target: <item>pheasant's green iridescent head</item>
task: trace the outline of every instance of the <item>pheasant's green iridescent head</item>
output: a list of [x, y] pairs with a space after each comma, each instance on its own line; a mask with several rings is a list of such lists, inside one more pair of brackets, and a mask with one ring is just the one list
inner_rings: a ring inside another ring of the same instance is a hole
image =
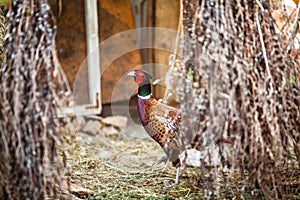
[[140, 85], [140, 84], [149, 83], [150, 81], [151, 78], [152, 80], [152, 75], [145, 71], [146, 70], [137, 69], [132, 71], [127, 74], [128, 76], [132, 76], [133, 77], [135, 82]]
[[147, 98], [151, 96], [151, 86], [150, 79], [152, 79], [152, 75], [151, 75], [147, 72], [145, 70], [139, 69], [137, 69], [132, 71], [127, 74], [128, 76], [132, 76], [134, 79], [134, 80], [138, 85], [138, 96], [141, 98]]

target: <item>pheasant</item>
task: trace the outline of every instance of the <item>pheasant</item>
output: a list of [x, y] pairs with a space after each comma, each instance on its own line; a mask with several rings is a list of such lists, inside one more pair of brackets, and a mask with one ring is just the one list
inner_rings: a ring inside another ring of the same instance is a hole
[[176, 139], [177, 138], [177, 134], [181, 120], [181, 112], [177, 109], [164, 104], [159, 102], [152, 96], [150, 79], [152, 79], [151, 75], [145, 71], [140, 69], [138, 69], [128, 73], [128, 76], [132, 76], [134, 80], [138, 85], [138, 92], [137, 107], [140, 119], [147, 133], [162, 147], [168, 158], [176, 169], [176, 177], [175, 184], [178, 184], [179, 174], [180, 168], [180, 161], [179, 159], [180, 149]]

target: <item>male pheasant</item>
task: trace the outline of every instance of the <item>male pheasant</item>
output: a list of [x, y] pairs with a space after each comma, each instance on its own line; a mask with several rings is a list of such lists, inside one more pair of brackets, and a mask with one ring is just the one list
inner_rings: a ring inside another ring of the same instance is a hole
[[127, 76], [133, 76], [134, 80], [138, 85], [138, 92], [137, 107], [140, 119], [147, 133], [163, 148], [169, 159], [176, 168], [176, 179], [175, 184], [178, 184], [180, 162], [179, 157], [180, 150], [176, 138], [180, 123], [181, 119], [181, 112], [177, 109], [164, 104], [159, 102], [152, 96], [150, 79], [152, 79], [151, 75], [145, 71], [140, 69], [129, 72]]

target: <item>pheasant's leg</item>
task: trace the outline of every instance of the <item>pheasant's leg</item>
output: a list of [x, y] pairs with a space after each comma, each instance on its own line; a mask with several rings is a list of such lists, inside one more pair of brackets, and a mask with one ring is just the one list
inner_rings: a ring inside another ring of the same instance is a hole
[[179, 182], [180, 168], [181, 167], [177, 167], [176, 170], [176, 175], [175, 184], [176, 186]]
[[166, 162], [170, 159], [166, 158], [168, 159], [165, 161], [165, 164], [162, 170], [163, 173], [167, 168], [168, 166], [168, 162]]
[[161, 158], [152, 165], [152, 167], [153, 167], [163, 162], [165, 162], [165, 165], [162, 171], [164, 171], [166, 169], [168, 158], [167, 156], [164, 156]]

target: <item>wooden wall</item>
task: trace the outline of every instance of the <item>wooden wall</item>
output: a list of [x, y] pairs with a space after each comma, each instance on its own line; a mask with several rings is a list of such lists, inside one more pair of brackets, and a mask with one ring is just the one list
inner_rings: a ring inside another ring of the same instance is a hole
[[[84, 16], [84, 0], [50, 0], [50, 4], [57, 19], [58, 26], [57, 45], [60, 61], [71, 85], [73, 87], [79, 70], [86, 57], [85, 21]], [[101, 43], [114, 35], [134, 28], [134, 22], [130, 2], [129, 0], [98, 0], [99, 37]], [[115, 84], [119, 81], [122, 75], [134, 67], [142, 64], [141, 56], [139, 51], [132, 51], [118, 58], [105, 70], [101, 78], [102, 96], [102, 103], [109, 103], [113, 101], [125, 100], [129, 97], [122, 93], [122, 88], [118, 88], [120, 96], [111, 99], [112, 93], [115, 88]], [[149, 16], [149, 20], [154, 20], [153, 26], [169, 28], [177, 31], [179, 11], [179, 0], [151, 0], [155, 6], [153, 7], [155, 16]], [[86, 102], [87, 93], [87, 73], [84, 72], [79, 79], [79, 93], [82, 94], [77, 101]], [[168, 60], [169, 52], [155, 50], [153, 57], [155, 63], [168, 64]], [[120, 44], [116, 43], [112, 43], [112, 49], [107, 47], [101, 51], [101, 59], [109, 57], [114, 48]], [[168, 35], [158, 35], [153, 38], [155, 42], [164, 42], [168, 43], [173, 42], [168, 39]], [[122, 87], [136, 88], [136, 85], [129, 79]], [[166, 70], [155, 69], [156, 76], [160, 76]], [[128, 44], [122, 44], [120, 45], [135, 45], [135, 39], [133, 36], [132, 40], [128, 40]], [[158, 87], [156, 90], [158, 96], [162, 96], [164, 90]]]
[[[57, 45], [60, 61], [70, 83], [73, 88], [76, 79], [79, 84], [75, 85], [77, 89], [76, 93], [83, 94], [75, 100], [78, 103], [88, 102], [87, 97], [87, 73], [83, 69], [80, 77], [78, 77], [78, 72], [86, 58], [86, 44], [85, 29], [84, 6], [84, 0], [63, 0], [60, 7], [57, 0], [50, 1], [53, 11], [57, 19], [58, 26]], [[107, 1], [98, 0], [99, 37], [100, 43], [112, 36], [118, 33], [135, 28], [129, 0], [105, 0]], [[141, 59], [138, 51], [133, 51], [122, 56], [115, 60], [104, 72], [101, 78], [102, 94], [102, 103], [110, 103], [111, 99], [111, 95], [115, 87], [114, 88], [115, 83], [119, 80], [122, 75], [135, 66], [141, 65]], [[102, 58], [108, 57], [111, 49], [107, 48], [100, 52]], [[113, 101], [123, 100], [129, 97], [121, 94], [117, 97]], [[135, 41], [134, 38], [129, 42], [132, 44], [121, 44], [123, 45], [134, 45]], [[120, 44], [111, 43], [114, 47]]]

